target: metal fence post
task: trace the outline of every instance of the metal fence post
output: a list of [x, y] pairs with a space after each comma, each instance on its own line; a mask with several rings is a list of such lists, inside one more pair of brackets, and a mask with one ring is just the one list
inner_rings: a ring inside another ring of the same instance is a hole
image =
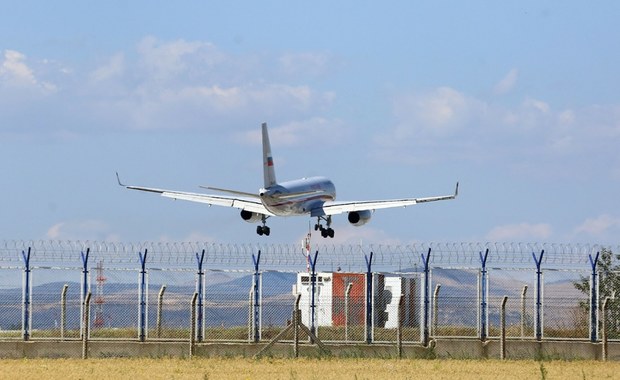
[[83, 330], [82, 339], [82, 358], [87, 360], [88, 356], [88, 342], [89, 338], [90, 318], [90, 308], [91, 292], [88, 292], [84, 300], [84, 306], [82, 318], [82, 332]]
[[602, 305], [602, 353], [601, 357], [603, 361], [606, 361], [608, 356], [608, 341], [607, 312], [608, 304], [609, 306], [610, 297], [605, 297], [604, 301]]
[[597, 252], [593, 260], [591, 253], [588, 256], [589, 260], [592, 270], [591, 274], [590, 289], [590, 341], [593, 343], [597, 342], [598, 338], [598, 280], [597, 265], [599, 257], [599, 252]]
[[140, 275], [139, 298], [139, 339], [142, 343], [146, 340], [147, 330], [146, 326], [147, 324], [147, 298], [146, 291], [147, 293], [146, 274], [146, 262], [147, 254], [148, 250], [146, 248], [143, 256], [141, 252], [138, 253], [140, 261], [141, 266]]
[[189, 350], [189, 358], [193, 358], [195, 347], [196, 325], [196, 305], [198, 296], [198, 292], [194, 292], [191, 300], [190, 315], [190, 334], [189, 341], [190, 345]]
[[437, 334], [438, 322], [438, 299], [439, 293], [441, 286], [441, 284], [437, 284], [434, 291], [433, 296], [433, 304], [432, 321], [433, 319], [431, 334], [433, 336]]
[[421, 332], [422, 338], [422, 345], [426, 347], [429, 341], [429, 319], [430, 277], [430, 272], [429, 263], [431, 252], [431, 248], [429, 248], [426, 257], [422, 252], [421, 256], [424, 270], [424, 282], [422, 302], [423, 310], [423, 315]]
[[253, 340], [256, 344], [260, 341], [261, 337], [261, 303], [260, 301], [262, 296], [261, 291], [260, 283], [261, 279], [261, 275], [259, 271], [260, 260], [261, 256], [261, 250], [258, 250], [257, 255], [252, 254], [252, 258], [254, 266], [253, 285], [253, 309], [252, 316], [253, 336]]
[[61, 294], [61, 308], [60, 329], [60, 333], [61, 339], [65, 339], [66, 321], [66, 296], [68, 288], [68, 284], [64, 284]]
[[22, 258], [24, 262], [24, 278], [23, 291], [22, 320], [22, 337], [24, 341], [28, 341], [30, 339], [32, 306], [31, 299], [31, 269], [30, 265], [31, 251], [31, 247], [29, 247], [27, 253], [24, 251], [22, 251]]
[[197, 253], [195, 254], [197, 262], [197, 272], [196, 293], [198, 294], [197, 299], [197, 304], [196, 333], [196, 339], [199, 343], [203, 340], [204, 332], [203, 334], [204, 320], [204, 295], [205, 273], [203, 269], [204, 258], [205, 254], [205, 250], [203, 249], [200, 255]]
[[365, 255], [365, 260], [367, 268], [366, 277], [366, 316], [365, 320], [366, 336], [366, 343], [368, 344], [372, 343], [373, 337], [373, 306], [372, 302], [373, 298], [373, 281], [372, 268], [373, 252], [370, 252], [369, 256]]
[[318, 254], [318, 249], [315, 253], [314, 258], [309, 257], [311, 268], [311, 302], [310, 306], [311, 310], [310, 330], [312, 334], [316, 335], [316, 283], [317, 279], [316, 272], [316, 262]]
[[349, 340], [349, 322], [350, 312], [349, 308], [350, 306], [349, 302], [351, 289], [352, 289], [353, 283], [349, 282], [346, 289], [345, 294], [345, 341], [348, 342]]
[[296, 296], [293, 311], [292, 320], [294, 332], [294, 356], [297, 357], [299, 356], [299, 327], [301, 323], [301, 310], [299, 309], [299, 305], [301, 297], [301, 294], [298, 293]]
[[[88, 266], [88, 262], [89, 258], [90, 248], [87, 248], [86, 252], [82, 251], [80, 255], [82, 261], [83, 269], [82, 267], [81, 292], [81, 307], [82, 309], [81, 312], [83, 316], [84, 310], [86, 297], [90, 290], [90, 282]], [[80, 334], [83, 335], [84, 333], [82, 326], [80, 329]]]
[[542, 340], [543, 332], [543, 326], [542, 303], [542, 295], [543, 289], [541, 265], [544, 253], [544, 250], [542, 250], [538, 258], [533, 251], [532, 256], [536, 265], [536, 273], [537, 277], [536, 284], [536, 299], [535, 332], [535, 336], [538, 341]]
[[486, 264], [488, 256], [489, 251], [488, 247], [484, 255], [479, 251], [479, 255], [481, 263], [480, 306], [480, 318], [479, 322], [480, 330], [480, 340], [484, 342], [488, 335], [488, 282]]
[[525, 337], [526, 315], [526, 295], [528, 287], [527, 285], [524, 285], [521, 295], [521, 317], [520, 321], [521, 333], [521, 338]]
[[399, 358], [402, 358], [402, 329], [404, 318], [404, 300], [405, 294], [401, 293], [399, 300], [397, 314], [397, 353]]
[[500, 359], [506, 359], [506, 303], [509, 297], [504, 296], [501, 304], [500, 321], [501, 335], [500, 346]]
[[162, 327], [163, 317], [162, 319], [163, 303], [163, 299], [166, 288], [166, 287], [165, 283], [161, 288], [158, 295], [157, 316], [157, 338], [161, 338]]
[[253, 310], [253, 302], [254, 304], [253, 297], [254, 292], [253, 287], [253, 285], [250, 289], [248, 299], [248, 306], [249, 304], [248, 311], [248, 343], [250, 343], [254, 342], [254, 337]]

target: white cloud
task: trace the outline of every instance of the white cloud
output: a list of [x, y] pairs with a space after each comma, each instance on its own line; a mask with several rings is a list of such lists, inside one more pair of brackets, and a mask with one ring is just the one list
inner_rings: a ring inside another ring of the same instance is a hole
[[599, 216], [594, 218], [589, 218], [585, 220], [582, 224], [575, 228], [575, 232], [580, 233], [584, 233], [591, 236], [595, 237], [599, 237], [603, 236], [611, 231], [616, 230], [620, 230], [620, 218], [615, 217], [605, 214]]
[[572, 110], [568, 109], [563, 111], [558, 114], [558, 121], [560, 125], [567, 126], [571, 125], [571, 124], [575, 123], [576, 119], [575, 112]]
[[487, 107], [484, 102], [468, 96], [450, 87], [440, 87], [428, 93], [420, 94], [415, 93], [397, 97], [394, 102], [394, 114], [399, 123], [394, 131], [393, 138], [397, 139], [417, 137], [421, 134], [442, 137], [454, 135], [472, 122], [483, 116]]
[[527, 98], [523, 103], [523, 107], [527, 109], [533, 109], [541, 113], [545, 114], [550, 112], [550, 106], [546, 102], [539, 100], [531, 98]]
[[[58, 86], [48, 81], [37, 79], [34, 71], [27, 63], [26, 57], [23, 53], [13, 50], [4, 50], [4, 57], [0, 62], [0, 89], [9, 89], [7, 99], [14, 102], [18, 99], [27, 100], [31, 100], [33, 95], [36, 97], [41, 96], [45, 96], [57, 92]], [[51, 64], [48, 60], [44, 60], [43, 65]], [[24, 94], [30, 94], [23, 98], [19, 96]]]
[[372, 157], [387, 162], [397, 162], [415, 165], [428, 164], [439, 161], [465, 160], [471, 162], [494, 162], [508, 169], [525, 172], [534, 177], [587, 178], [606, 169], [606, 178], [617, 178], [617, 147], [620, 143], [620, 105], [594, 105], [577, 108], [555, 110], [551, 103], [535, 97], [527, 97], [518, 104], [507, 106], [503, 103], [471, 96], [449, 87], [441, 87], [430, 91], [401, 94], [392, 99], [394, 120], [391, 127], [376, 134]]
[[94, 71], [90, 76], [92, 81], [97, 82], [105, 81], [114, 78], [121, 76], [124, 72], [125, 66], [125, 58], [122, 53], [118, 53], [111, 57], [105, 65], [101, 66]]
[[518, 76], [518, 70], [513, 68], [508, 72], [506, 76], [499, 81], [494, 87], [494, 94], [504, 94], [512, 90], [515, 86], [517, 82]]
[[499, 226], [495, 227], [487, 234], [486, 239], [490, 241], [523, 241], [548, 239], [552, 234], [552, 229], [550, 225], [542, 223], [537, 224], [522, 223], [518, 224], [515, 224]]
[[148, 72], [149, 76], [158, 81], [168, 79], [185, 71], [191, 69], [188, 61], [188, 57], [196, 56], [202, 49], [209, 49], [214, 45], [198, 41], [189, 42], [182, 39], [170, 42], [161, 42], [153, 37], [147, 37], [141, 41], [138, 47], [138, 51], [141, 56], [141, 62]]
[[18, 51], [10, 50], [4, 50], [4, 59], [0, 67], [0, 78], [15, 84], [35, 85], [37, 82], [32, 70], [27, 65], [25, 62], [26, 56]]
[[[336, 144], [340, 142], [348, 136], [350, 132], [349, 128], [345, 126], [343, 122], [336, 119], [313, 118], [302, 121], [296, 121], [277, 126], [270, 125], [269, 128], [271, 144], [281, 146], [295, 146], [331, 143]], [[236, 140], [243, 143], [257, 145], [261, 144], [261, 131], [256, 129], [242, 133], [236, 134]], [[330, 136], [329, 142], [325, 140], [325, 136]]]
[[284, 72], [289, 75], [296, 75], [294, 76], [304, 75], [319, 76], [327, 72], [333, 64], [332, 58], [328, 54], [312, 52], [302, 52], [300, 53], [286, 53], [279, 57], [278, 62]]
[[[328, 91], [318, 91], [307, 84], [290, 84], [282, 81], [287, 76], [282, 74], [276, 79], [268, 80], [265, 72], [271, 70], [269, 58], [250, 55], [235, 56], [223, 53], [217, 46], [206, 42], [177, 40], [168, 42], [149, 37], [141, 41], [137, 49], [138, 59], [129, 60], [130, 55], [116, 54], [108, 62], [91, 73], [89, 105], [102, 124], [135, 129], [166, 129], [219, 128], [246, 122], [256, 114], [267, 120], [302, 119], [333, 104], [334, 94]], [[311, 53], [305, 59], [310, 59]]]
[[204, 128], [243, 123], [251, 119], [254, 124], [258, 121], [252, 118], [259, 114], [265, 119], [271, 120], [275, 118], [284, 119], [288, 117], [294, 118], [316, 112], [312, 110], [320, 109], [333, 100], [329, 93], [320, 93], [307, 86], [293, 86], [285, 84], [272, 83], [257, 85], [248, 82], [232, 86], [210, 85], [188, 85], [177, 88], [160, 89], [144, 87], [120, 100], [114, 98], [98, 104], [101, 114], [117, 117], [122, 116], [132, 122], [126, 127], [138, 129], [181, 129]]
[[57, 240], [86, 240], [109, 241], [119, 241], [119, 235], [112, 232], [109, 227], [105, 222], [97, 220], [78, 220], [72, 221], [60, 222], [50, 227], [46, 234], [46, 238]]

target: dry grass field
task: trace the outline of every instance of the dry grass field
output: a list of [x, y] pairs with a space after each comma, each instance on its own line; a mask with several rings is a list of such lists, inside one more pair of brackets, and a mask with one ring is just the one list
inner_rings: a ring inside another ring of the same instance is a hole
[[258, 360], [239, 358], [152, 359], [123, 359], [112, 358], [83, 360], [75, 359], [32, 359], [0, 360], [0, 379], [223, 379], [371, 379], [393, 380], [402, 379], [513, 379], [620, 379], [620, 362], [570, 361], [509, 361], [487, 360], [478, 361], [468, 360], [408, 360], [386, 359], [278, 359], [266, 358]]

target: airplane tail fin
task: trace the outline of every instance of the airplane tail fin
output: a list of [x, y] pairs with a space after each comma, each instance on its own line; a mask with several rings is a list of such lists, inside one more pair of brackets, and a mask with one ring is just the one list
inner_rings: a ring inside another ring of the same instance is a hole
[[265, 188], [273, 185], [277, 183], [276, 180], [273, 159], [272, 155], [267, 127], [267, 123], [262, 123], [262, 135], [263, 157], [264, 181]]

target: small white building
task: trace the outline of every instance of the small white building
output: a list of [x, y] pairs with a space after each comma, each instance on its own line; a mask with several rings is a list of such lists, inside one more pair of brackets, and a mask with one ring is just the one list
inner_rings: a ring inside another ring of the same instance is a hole
[[[365, 324], [366, 286], [366, 275], [359, 273], [344, 273], [318, 272], [316, 281], [315, 304], [315, 326], [341, 326], [345, 324], [344, 309], [346, 288], [352, 283], [352, 288], [348, 298], [349, 312], [348, 325], [361, 325]], [[402, 293], [404, 297], [403, 312], [403, 326], [415, 326], [419, 321], [416, 311], [419, 310], [419, 295], [417, 294], [416, 279], [412, 278], [374, 274], [373, 279], [373, 327], [396, 328], [398, 323], [398, 306]], [[312, 296], [311, 273], [297, 273], [297, 283], [293, 287], [293, 294], [301, 293], [300, 306], [303, 324], [309, 327], [312, 316], [311, 302]]]
[[[316, 272], [315, 309], [315, 326], [332, 326], [332, 285], [333, 274], [326, 272]], [[298, 273], [296, 287], [292, 292], [301, 294], [300, 307], [302, 318], [302, 323], [307, 326], [311, 325], [310, 323], [312, 314], [311, 305], [312, 294], [311, 273]]]

